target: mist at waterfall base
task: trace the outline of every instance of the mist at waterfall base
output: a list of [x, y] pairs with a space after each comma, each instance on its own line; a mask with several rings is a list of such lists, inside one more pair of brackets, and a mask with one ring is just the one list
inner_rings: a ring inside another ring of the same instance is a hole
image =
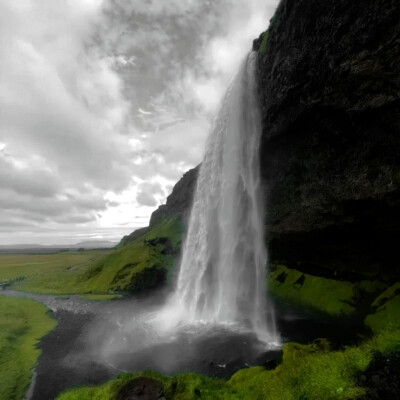
[[253, 364], [261, 353], [279, 347], [279, 339], [276, 329], [273, 308], [267, 305], [266, 272], [267, 255], [264, 243], [262, 190], [259, 167], [259, 146], [261, 127], [258, 107], [256, 77], [257, 53], [249, 53], [236, 76], [232, 79], [209, 137], [199, 175], [182, 256], [176, 290], [166, 301], [165, 306], [138, 309], [125, 319], [120, 316], [115, 320], [115, 326], [95, 328], [91, 334], [96, 338], [95, 343], [100, 343], [101, 355], [107, 363], [121, 370], [131, 370], [137, 368], [154, 368], [168, 373], [180, 370], [210, 370], [194, 364], [203, 357], [205, 363], [211, 362], [225, 370], [229, 364]]

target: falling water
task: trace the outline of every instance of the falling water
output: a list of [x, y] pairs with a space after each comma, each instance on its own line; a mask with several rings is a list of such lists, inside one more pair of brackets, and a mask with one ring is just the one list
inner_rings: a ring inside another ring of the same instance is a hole
[[261, 188], [259, 149], [261, 127], [257, 96], [256, 68], [258, 55], [254, 52], [249, 54], [239, 71], [232, 81], [226, 94], [207, 144], [205, 154], [198, 177], [197, 187], [192, 208], [186, 240], [184, 245], [176, 295], [177, 300], [183, 309], [182, 322], [187, 323], [203, 322], [217, 324], [221, 323], [242, 326], [257, 333], [259, 337], [271, 343], [277, 341], [272, 308], [267, 306], [266, 287], [266, 269], [267, 255], [264, 243], [262, 187]]

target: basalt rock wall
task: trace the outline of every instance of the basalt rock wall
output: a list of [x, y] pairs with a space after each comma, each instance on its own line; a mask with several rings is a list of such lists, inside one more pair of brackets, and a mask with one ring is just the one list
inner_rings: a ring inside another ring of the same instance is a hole
[[282, 0], [270, 24], [269, 29], [254, 41], [254, 49], [259, 51], [259, 94], [263, 120], [263, 131], [261, 152], [262, 170], [266, 193], [266, 224], [271, 258], [313, 273], [357, 278], [361, 275], [398, 275], [400, 270], [397, 258], [397, 245], [400, 237], [400, 3], [395, 0], [354, 1], [348, 0]]
[[196, 183], [199, 166], [198, 166], [186, 172], [174, 187], [172, 193], [167, 198], [166, 204], [160, 206], [152, 213], [150, 221], [150, 227], [157, 223], [160, 220], [171, 217], [180, 217], [184, 223], [187, 223], [196, 186]]

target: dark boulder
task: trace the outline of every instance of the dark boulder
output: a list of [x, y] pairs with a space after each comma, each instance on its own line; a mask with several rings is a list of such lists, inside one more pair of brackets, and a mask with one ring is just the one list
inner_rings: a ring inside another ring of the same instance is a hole
[[121, 388], [116, 399], [121, 400], [158, 400], [165, 399], [163, 392], [163, 387], [162, 383], [154, 379], [145, 377], [140, 377], [131, 380]]

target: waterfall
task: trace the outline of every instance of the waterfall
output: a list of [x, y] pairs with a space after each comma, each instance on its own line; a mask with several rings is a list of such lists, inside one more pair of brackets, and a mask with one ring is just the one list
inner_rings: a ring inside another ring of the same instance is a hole
[[261, 183], [259, 150], [261, 129], [260, 114], [258, 105], [256, 72], [257, 62], [257, 53], [251, 52], [230, 84], [208, 140], [204, 157], [199, 173], [186, 239], [184, 244], [175, 300], [181, 305], [181, 322], [188, 323], [203, 322], [217, 324], [222, 323], [242, 326], [254, 332], [268, 342], [277, 342], [273, 311], [267, 304], [266, 271], [267, 254], [264, 242], [264, 209]]

